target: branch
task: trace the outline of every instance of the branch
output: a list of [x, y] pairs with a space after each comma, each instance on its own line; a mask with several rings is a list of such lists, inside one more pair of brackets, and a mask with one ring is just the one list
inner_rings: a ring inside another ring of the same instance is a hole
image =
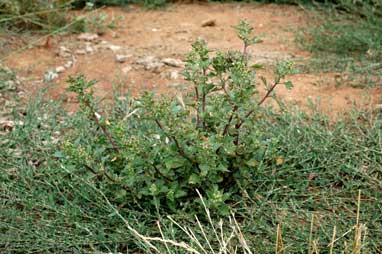
[[118, 153], [120, 153], [120, 151], [116, 144], [115, 143], [110, 134], [107, 130], [105, 126], [102, 124], [100, 122], [96, 114], [94, 109], [93, 108], [90, 104], [89, 100], [88, 99], [86, 102], [85, 100], [85, 105], [91, 110], [92, 116], [93, 119], [96, 123], [101, 129], [103, 133], [109, 141], [111, 144], [114, 150]]
[[[239, 130], [244, 123], [255, 111], [254, 109], [253, 109], [248, 112], [247, 113], [241, 121], [235, 125], [236, 131], [237, 129], [236, 137], [234, 143], [237, 146], [239, 143]], [[267, 92], [263, 98], [261, 99], [257, 105], [257, 106], [261, 106], [265, 101], [266, 99], [270, 97], [271, 94], [277, 85], [280, 84], [280, 78], [277, 78], [274, 83], [271, 87]]]
[[155, 164], [152, 164], [153, 167], [157, 173], [165, 179], [168, 183], [173, 181], [173, 180], [166, 176], [161, 172], [160, 171], [156, 166]]
[[[196, 118], [196, 129], [200, 128], [199, 127], [200, 122], [200, 118], [199, 113], [200, 115], [199, 108], [200, 107], [197, 107]], [[199, 102], [199, 91], [197, 86], [195, 84], [195, 98], [197, 102], [198, 104]]]
[[[89, 171], [95, 175], [96, 175], [98, 180], [101, 181], [102, 179], [102, 175], [98, 174], [94, 169], [89, 166], [85, 164], [82, 165]], [[113, 182], [115, 182], [115, 180], [110, 177], [107, 173], [108, 172], [104, 171], [104, 174], [107, 179]]]
[[226, 125], [225, 126], [224, 130], [222, 135], [225, 136], [227, 133], [230, 125], [233, 119], [233, 117], [235, 113], [238, 109], [239, 108], [236, 104], [233, 109], [230, 117]]
[[278, 84], [280, 84], [280, 79], [278, 78], [272, 86], [267, 92], [260, 102], [259, 101], [258, 106], [262, 105], [264, 102], [270, 95]]
[[193, 160], [186, 155], [183, 149], [180, 145], [177, 139], [173, 136], [168, 135], [165, 130], [161, 123], [160, 123], [158, 119], [154, 119], [155, 122], [158, 126], [165, 134], [168, 138], [174, 142], [177, 148], [179, 154], [193, 164], [194, 163]]

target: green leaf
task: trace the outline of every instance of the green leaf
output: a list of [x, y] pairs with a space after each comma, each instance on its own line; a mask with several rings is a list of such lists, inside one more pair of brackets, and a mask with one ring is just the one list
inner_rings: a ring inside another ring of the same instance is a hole
[[201, 171], [201, 176], [207, 176], [209, 172], [210, 168], [210, 166], [206, 164], [203, 164], [199, 165], [199, 167]]
[[246, 161], [245, 164], [251, 167], [257, 167], [259, 164], [260, 163], [256, 160], [253, 159]]
[[175, 157], [171, 158], [166, 158], [164, 161], [165, 165], [167, 169], [173, 169], [181, 167], [184, 165], [185, 161], [183, 158]]
[[291, 89], [293, 88], [293, 83], [290, 81], [286, 81], [288, 82], [284, 82], [286, 83], [284, 84], [286, 88], [290, 90]]
[[195, 174], [192, 174], [189, 178], [188, 183], [190, 184], [194, 184], [194, 185], [202, 183], [201, 182], [201, 180], [199, 176]]
[[250, 66], [252, 69], [264, 69], [264, 65], [260, 64], [254, 64]]

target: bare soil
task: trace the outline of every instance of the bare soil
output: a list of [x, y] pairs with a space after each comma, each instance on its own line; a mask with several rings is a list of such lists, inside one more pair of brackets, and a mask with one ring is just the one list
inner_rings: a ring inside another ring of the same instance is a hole
[[[54, 99], [64, 97], [68, 110], [74, 110], [77, 106], [74, 96], [65, 91], [67, 76], [82, 73], [90, 79], [96, 79], [100, 82], [95, 87], [96, 95], [110, 97], [113, 85], [117, 84], [137, 96], [144, 90], [153, 90], [160, 94], [176, 94], [185, 82], [180, 74], [183, 68], [165, 65], [153, 71], [138, 63], [147, 56], [160, 60], [164, 58], [185, 59], [185, 54], [190, 51], [192, 42], [199, 37], [205, 39], [211, 49], [228, 50], [240, 50], [242, 46], [232, 27], [245, 18], [255, 28], [255, 32], [264, 42], [250, 48], [252, 61], [268, 66], [265, 70], [259, 71], [259, 75], [271, 77], [271, 64], [279, 59], [301, 60], [310, 58], [310, 53], [300, 49], [294, 42], [294, 32], [305, 25], [309, 19], [302, 10], [295, 6], [242, 4], [179, 4], [173, 5], [164, 10], [148, 11], [134, 6], [129, 9], [109, 8], [101, 10], [111, 18], [121, 18], [116, 29], [109, 29], [97, 39], [87, 43], [78, 39], [78, 35], [62, 35], [53, 37], [49, 46], [37, 46], [6, 59], [3, 64], [18, 71], [19, 76], [24, 77], [24, 89], [33, 92], [43, 87], [50, 87], [48, 94]], [[359, 89], [339, 82], [342, 73], [318, 73], [316, 74], [298, 74], [289, 76], [295, 87], [291, 91], [279, 86], [277, 93], [289, 103], [294, 103], [307, 110], [308, 100], [317, 101], [320, 109], [332, 116], [343, 113], [354, 104], [361, 108], [373, 107], [380, 102], [382, 92], [380, 88]], [[45, 73], [74, 59], [74, 65], [58, 75], [57, 79], [48, 83], [42, 81]], [[70, 50], [70, 57], [57, 54], [62, 45]], [[115, 61], [118, 54], [126, 55], [126, 61], [122, 63]], [[201, 26], [205, 20], [213, 20], [217, 23], [212, 26]], [[91, 48], [92, 52], [78, 54], [78, 50], [86, 49], [86, 45]]]

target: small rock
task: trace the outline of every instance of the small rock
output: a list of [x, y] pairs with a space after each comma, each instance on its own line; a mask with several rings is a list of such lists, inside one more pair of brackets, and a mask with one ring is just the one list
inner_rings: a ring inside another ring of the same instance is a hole
[[128, 55], [124, 55], [118, 54], [116, 56], [116, 61], [120, 63], [123, 63], [127, 61], [125, 60], [127, 60], [129, 56]]
[[49, 72], [45, 73], [44, 77], [44, 81], [46, 82], [50, 82], [57, 78], [58, 78], [58, 74], [54, 71], [47, 71]]
[[208, 20], [204, 20], [201, 24], [202, 27], [211, 27], [216, 26], [216, 20], [214, 19], [206, 19]]
[[162, 67], [163, 67], [163, 63], [157, 62], [152, 62], [154, 63], [147, 64], [145, 67], [146, 70], [151, 70], [153, 72], [158, 73], [160, 72]]
[[67, 48], [63, 46], [60, 46], [58, 51], [57, 54], [58, 56], [66, 58], [71, 56], [71, 51]]
[[147, 56], [145, 57], [140, 59], [135, 62], [142, 65], [143, 65], [146, 70], [150, 70], [154, 72], [159, 73], [161, 68], [164, 66], [164, 63], [161, 62], [156, 58], [152, 56]]
[[97, 34], [91, 33], [83, 33], [81, 34], [77, 37], [79, 41], [80, 40], [89, 41], [93, 41], [97, 39], [98, 39], [99, 36]]
[[94, 51], [93, 47], [89, 46], [91, 45], [86, 45], [85, 49], [86, 53], [93, 53]]
[[69, 61], [63, 66], [66, 68], [71, 68], [73, 65], [73, 61], [69, 60], [71, 61]]
[[127, 66], [123, 68], [122, 67], [122, 72], [126, 74], [127, 73], [131, 71], [132, 69], [132, 67], [131, 66]]
[[153, 28], [152, 31], [153, 32], [157, 32], [161, 30], [157, 28]]
[[61, 73], [65, 71], [66, 70], [64, 66], [58, 66], [57, 68], [56, 66], [55, 72], [57, 73]]
[[109, 49], [113, 52], [115, 53], [116, 52], [120, 50], [121, 50], [121, 46], [115, 45], [108, 45], [108, 49]]
[[86, 54], [86, 50], [80, 49], [79, 49], [75, 51], [76, 54], [81, 55], [85, 55]]
[[117, 32], [113, 31], [112, 30], [111, 36], [114, 38], [119, 38], [119, 34]]
[[172, 80], [178, 79], [179, 75], [178, 76], [178, 71], [171, 71], [169, 77], [170, 75], [170, 79], [174, 79]]
[[184, 67], [184, 62], [182, 60], [178, 59], [168, 58], [164, 58], [163, 60], [162, 58], [162, 63], [163, 63], [169, 66], [176, 67]]

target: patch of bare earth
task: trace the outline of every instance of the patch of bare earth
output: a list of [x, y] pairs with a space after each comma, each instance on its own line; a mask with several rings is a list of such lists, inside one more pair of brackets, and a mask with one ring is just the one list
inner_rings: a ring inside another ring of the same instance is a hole
[[[65, 97], [68, 110], [74, 109], [76, 105], [73, 95], [65, 92], [67, 76], [82, 73], [90, 79], [96, 79], [100, 82], [96, 85], [96, 96], [107, 96], [111, 94], [113, 84], [121, 84], [133, 94], [137, 95], [145, 90], [153, 90], [160, 94], [176, 94], [184, 82], [180, 74], [183, 69], [182, 64], [165, 63], [167, 58], [174, 60], [184, 60], [186, 53], [190, 51], [192, 42], [199, 37], [206, 40], [210, 48], [222, 50], [240, 50], [243, 44], [238, 40], [232, 26], [237, 25], [244, 18], [255, 28], [255, 32], [264, 42], [250, 48], [253, 62], [269, 65], [279, 59], [308, 59], [309, 53], [301, 50], [294, 43], [294, 31], [306, 24], [307, 19], [303, 11], [294, 6], [238, 4], [200, 4], [184, 5], [180, 4], [171, 6], [167, 10], [147, 11], [134, 7], [129, 10], [110, 8], [102, 10], [110, 17], [121, 17], [122, 19], [115, 30], [110, 30], [97, 38], [79, 39], [77, 35], [54, 37], [50, 47], [35, 47], [6, 59], [5, 64], [13, 69], [17, 69], [20, 76], [28, 77], [30, 81], [26, 83], [24, 89], [33, 92], [42, 87], [50, 86], [49, 94], [54, 98]], [[277, 93], [288, 102], [295, 103], [303, 108], [307, 107], [309, 99], [313, 101], [319, 100], [320, 109], [333, 116], [349, 109], [353, 103], [361, 107], [377, 104], [382, 91], [376, 88], [360, 89], [345, 85], [338, 86], [336, 73], [298, 74], [289, 76], [295, 87], [291, 91], [279, 86]], [[57, 75], [53, 75], [51, 83], [42, 81], [48, 70], [56, 71], [57, 67], [65, 67]], [[258, 73], [271, 78], [271, 67]], [[203, 25], [203, 21], [212, 21], [212, 23]]]

